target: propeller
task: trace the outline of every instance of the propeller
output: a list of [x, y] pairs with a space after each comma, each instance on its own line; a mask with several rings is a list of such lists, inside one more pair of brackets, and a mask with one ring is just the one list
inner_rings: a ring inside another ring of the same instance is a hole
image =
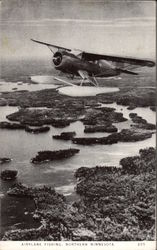
[[62, 60], [62, 54], [60, 52], [56, 52], [54, 55], [52, 60], [55, 66], [59, 66], [61, 64]]

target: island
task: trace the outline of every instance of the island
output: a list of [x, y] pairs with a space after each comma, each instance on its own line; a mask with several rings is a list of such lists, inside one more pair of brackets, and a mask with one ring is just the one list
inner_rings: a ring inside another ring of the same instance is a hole
[[98, 108], [86, 110], [85, 115], [81, 120], [82, 121], [84, 125], [90, 125], [94, 126], [96, 125], [101, 126], [105, 126], [105, 124], [111, 127], [112, 123], [115, 123], [127, 121], [127, 119], [123, 117], [123, 113], [117, 112], [116, 113], [114, 108], [106, 107], [98, 107]]
[[4, 180], [14, 180], [16, 178], [18, 171], [16, 170], [5, 170], [1, 172], [1, 179]]
[[110, 133], [117, 132], [118, 130], [115, 126], [109, 123], [108, 123], [104, 125], [86, 125], [84, 131], [84, 133], [88, 133], [103, 132]]
[[63, 132], [59, 135], [53, 135], [54, 140], [55, 139], [68, 140], [72, 140], [76, 134], [76, 132], [74, 131], [72, 132]]
[[35, 157], [31, 159], [31, 161], [34, 165], [35, 164], [51, 161], [55, 160], [59, 160], [71, 157], [77, 153], [79, 153], [80, 150], [75, 148], [70, 148], [68, 149], [61, 150], [55, 151], [39, 151]]
[[19, 129], [25, 129], [25, 125], [17, 123], [11, 123], [6, 121], [2, 121], [1, 123], [0, 121], [0, 128], [3, 129], [12, 129], [10, 130], [16, 129], [14, 130]]
[[112, 133], [111, 135], [104, 137], [76, 137], [72, 139], [72, 142], [75, 144], [87, 145], [96, 144], [101, 144], [108, 145], [120, 142], [134, 142], [144, 140], [152, 137], [152, 134], [156, 132], [154, 130], [153, 132], [147, 131], [143, 131], [145, 130], [130, 128], [132, 129], [123, 129], [119, 132], [115, 133]]
[[[19, 122], [23, 125], [34, 126], [40, 126], [49, 124], [55, 127], [59, 127], [60, 128], [65, 127], [70, 125], [70, 123], [75, 121], [75, 118], [73, 117], [68, 116], [67, 118], [65, 117], [64, 119], [59, 116], [61, 116], [61, 112], [59, 115], [59, 110], [57, 109], [41, 109], [35, 109], [23, 108], [18, 111], [7, 116], [7, 119], [11, 121], [15, 121]], [[64, 118], [64, 113], [63, 116]]]
[[71, 121], [72, 122], [74, 121], [72, 119], [66, 120], [68, 119], [53, 119], [51, 123], [52, 126], [54, 127], [63, 128], [70, 125]]
[[140, 129], [149, 130], [154, 130], [156, 129], [156, 125], [151, 123], [149, 123], [144, 119], [140, 116], [139, 116], [135, 113], [130, 113], [129, 115], [132, 120], [134, 124], [131, 124], [131, 127]]
[[49, 126], [44, 126], [36, 128], [32, 128], [28, 126], [26, 126], [25, 129], [25, 131], [31, 133], [36, 134], [40, 133], [47, 132], [51, 129], [50, 128]]
[[0, 164], [8, 163], [11, 162], [12, 159], [7, 157], [3, 157], [1, 158], [0, 159]]

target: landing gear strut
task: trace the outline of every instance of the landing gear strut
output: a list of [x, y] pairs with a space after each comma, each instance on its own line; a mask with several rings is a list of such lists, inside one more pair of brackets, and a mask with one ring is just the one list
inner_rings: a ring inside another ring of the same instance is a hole
[[83, 86], [83, 84], [85, 80], [89, 80], [90, 84], [91, 82], [93, 86], [94, 85], [96, 88], [97, 86], [98, 88], [99, 84], [97, 80], [94, 75], [91, 77], [84, 77], [81, 82], [80, 85], [81, 86]]

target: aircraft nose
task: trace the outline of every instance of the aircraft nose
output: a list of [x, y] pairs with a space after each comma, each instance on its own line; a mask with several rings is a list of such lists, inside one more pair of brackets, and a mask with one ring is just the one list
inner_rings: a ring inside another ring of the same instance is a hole
[[62, 60], [62, 55], [61, 54], [57, 52], [57, 53], [54, 54], [53, 59], [54, 60], [52, 60], [55, 66], [59, 66], [61, 64]]

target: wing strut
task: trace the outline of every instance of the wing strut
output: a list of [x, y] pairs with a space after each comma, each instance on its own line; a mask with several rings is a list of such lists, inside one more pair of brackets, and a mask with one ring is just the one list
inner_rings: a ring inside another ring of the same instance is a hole
[[69, 82], [59, 78], [55, 77], [53, 78], [58, 81], [66, 84], [71, 86], [75, 86], [76, 85]]

